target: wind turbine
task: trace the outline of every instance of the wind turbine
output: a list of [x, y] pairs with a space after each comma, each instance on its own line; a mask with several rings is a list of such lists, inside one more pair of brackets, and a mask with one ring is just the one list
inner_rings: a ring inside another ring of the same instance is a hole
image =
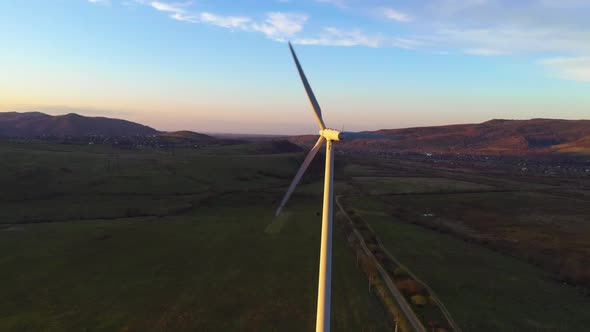
[[277, 210], [276, 217], [280, 214], [283, 208], [308, 167], [322, 146], [325, 141], [326, 145], [326, 157], [323, 202], [322, 225], [317, 304], [316, 325], [316, 332], [328, 332], [330, 328], [331, 284], [332, 242], [333, 196], [333, 142], [346, 139], [365, 138], [372, 138], [377, 137], [369, 134], [349, 132], [343, 132], [333, 129], [327, 128], [323, 120], [321, 110], [292, 46], [289, 41], [289, 47], [294, 61], [307, 94], [319, 126], [319, 138], [305, 159], [297, 172]]

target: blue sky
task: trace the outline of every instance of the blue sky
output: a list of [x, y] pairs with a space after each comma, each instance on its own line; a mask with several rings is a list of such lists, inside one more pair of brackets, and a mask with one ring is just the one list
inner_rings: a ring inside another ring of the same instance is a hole
[[420, 0], [306, 0], [229, 1], [197, 0], [190, 1], [106, 0], [5, 0], [0, 3], [0, 70], [0, 111], [40, 111], [56, 114], [72, 112], [130, 119], [164, 130], [186, 129], [204, 132], [278, 133], [315, 133], [316, 126], [285, 41], [292, 40], [324, 112], [327, 124], [338, 129], [363, 130], [485, 121], [492, 118], [529, 118], [540, 117], [578, 119], [590, 117], [590, 0]]

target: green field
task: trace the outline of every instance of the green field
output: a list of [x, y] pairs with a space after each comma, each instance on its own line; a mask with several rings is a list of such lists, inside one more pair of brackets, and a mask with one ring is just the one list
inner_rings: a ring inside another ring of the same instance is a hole
[[508, 250], [495, 251], [482, 246], [482, 241], [469, 241], [485, 235], [486, 241], [500, 240], [515, 244], [509, 252], [518, 257], [522, 251], [532, 254], [541, 252], [552, 257], [565, 257], [562, 253], [575, 250], [582, 255], [588, 247], [588, 220], [582, 217], [588, 207], [582, 203], [543, 193], [527, 193], [527, 184], [521, 184], [525, 192], [494, 192], [492, 187], [471, 193], [464, 192], [462, 182], [446, 178], [435, 181], [428, 177], [422, 177], [423, 183], [417, 183], [411, 195], [379, 191], [385, 188], [399, 188], [418, 181], [417, 177], [405, 178], [368, 178], [353, 178], [353, 184], [361, 190], [357, 194], [343, 197], [344, 205], [355, 210], [372, 226], [387, 249], [431, 287], [436, 292], [459, 325], [466, 331], [583, 331], [590, 323], [590, 299], [578, 289], [558, 281], [554, 274], [506, 254]]
[[[1, 143], [0, 148], [0, 181], [2, 185], [0, 217], [0, 295], [0, 331], [293, 331], [312, 330], [315, 323], [317, 264], [319, 249], [321, 196], [315, 185], [294, 195], [279, 226], [273, 224], [275, 208], [302, 158], [302, 154], [256, 155], [254, 149], [241, 150], [234, 147], [224, 153], [215, 153], [221, 148], [164, 152], [156, 150], [115, 151], [111, 147], [55, 145], [40, 143]], [[334, 331], [384, 331], [392, 327], [376, 298], [368, 292], [367, 283], [345, 245], [345, 239], [336, 232], [334, 239], [333, 301], [332, 326]]]
[[486, 185], [449, 179], [432, 177], [353, 177], [352, 180], [358, 184], [364, 193], [372, 195], [395, 194], [418, 193], [436, 193], [441, 192], [468, 191], [479, 191], [492, 189], [493, 187]]
[[[276, 208], [303, 157], [303, 153], [274, 153], [266, 142], [193, 149], [144, 149], [126, 150], [104, 146], [78, 146], [29, 141], [4, 141], [0, 143], [0, 272], [0, 331], [297, 331], [314, 330], [323, 167], [321, 158], [314, 162], [280, 218], [273, 217]], [[536, 258], [564, 259], [579, 265], [588, 255], [588, 192], [572, 178], [512, 178], [461, 170], [438, 169], [412, 161], [384, 161], [337, 157], [335, 189], [345, 207], [354, 209], [373, 227], [388, 250], [432, 288], [464, 331], [583, 331], [590, 323], [590, 299], [576, 288], [558, 281], [554, 273], [531, 264]], [[334, 247], [332, 326], [334, 331], [389, 331], [393, 327], [379, 301], [368, 290], [368, 283], [339, 229], [335, 228]]]

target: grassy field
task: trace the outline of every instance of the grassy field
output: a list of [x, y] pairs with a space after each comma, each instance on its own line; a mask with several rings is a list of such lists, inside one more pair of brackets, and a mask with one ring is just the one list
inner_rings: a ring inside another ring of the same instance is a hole
[[[512, 182], [507, 189], [504, 182], [494, 185], [482, 185], [477, 189], [477, 178], [467, 187], [464, 182], [447, 177], [444, 178], [391, 177], [387, 178], [353, 178], [361, 192], [371, 195], [386, 203], [385, 212], [403, 221], [417, 224], [451, 234], [466, 240], [472, 240], [535, 264], [551, 272], [562, 281], [579, 285], [590, 286], [590, 191], [560, 183], [549, 183], [541, 187], [537, 184], [531, 185], [527, 182]], [[413, 190], [408, 183], [416, 183]], [[395, 186], [389, 183], [398, 182]]]
[[493, 187], [486, 185], [442, 178], [430, 177], [405, 177], [353, 177], [352, 180], [360, 185], [363, 192], [372, 195], [395, 194], [420, 193], [433, 193], [455, 191], [479, 191], [492, 189]]
[[[269, 154], [269, 145], [250, 144], [193, 149], [159, 150], [147, 149], [123, 150], [101, 145], [86, 146], [0, 141], [0, 246], [0, 331], [291, 331], [314, 330], [323, 162], [318, 157], [279, 220], [274, 218], [274, 211], [304, 155], [300, 153]], [[588, 192], [572, 178], [508, 178], [466, 170], [437, 169], [412, 161], [391, 161], [357, 160], [341, 157], [336, 159], [336, 192], [345, 195], [343, 202], [367, 220], [391, 252], [434, 289], [464, 331], [582, 331], [590, 324], [590, 299], [571, 287], [557, 281], [554, 275], [527, 262], [527, 257], [569, 258], [576, 265], [589, 255]], [[384, 331], [392, 328], [380, 304], [368, 291], [368, 284], [340, 233], [335, 229], [332, 328], [336, 331]], [[501, 242], [503, 250], [488, 249]]]
[[364, 212], [386, 208], [379, 201], [369, 198], [347, 197], [347, 203], [359, 211], [375, 230], [388, 250], [434, 289], [460, 326], [466, 331], [583, 331], [590, 323], [590, 299], [580, 293], [574, 288], [555, 281], [550, 274], [525, 262], [450, 236], [415, 225], [401, 222], [397, 219], [383, 214]]
[[452, 234], [459, 238], [476, 242], [509, 255], [516, 256], [551, 272], [562, 281], [590, 288], [590, 182], [584, 178], [519, 175], [495, 176], [480, 170], [466, 169], [449, 170], [436, 168], [415, 162], [399, 161], [372, 162], [372, 168], [368, 168], [366, 159], [364, 163], [366, 177], [355, 171], [352, 162], [346, 169], [352, 186], [360, 193], [374, 197], [386, 204], [384, 212], [403, 221]]
[[[590, 211], [583, 195], [569, 196], [569, 182], [564, 179], [545, 179], [544, 184], [530, 183], [531, 179], [503, 178], [499, 179], [466, 172], [441, 172], [438, 178], [436, 170], [411, 167], [410, 176], [403, 177], [405, 163], [375, 163], [372, 167], [348, 165], [347, 169], [351, 176], [349, 183], [357, 189], [356, 195], [346, 196], [343, 202], [350, 208], [354, 208], [375, 230], [388, 250], [433, 288], [461, 327], [467, 331], [582, 331], [590, 324], [590, 299], [576, 288], [558, 281], [558, 275], [542, 264], [543, 260], [567, 261], [579, 265], [584, 263], [590, 252]], [[363, 167], [368, 176], [362, 177], [359, 171]], [[535, 267], [530, 261], [544, 268]]]
[[540, 192], [523, 192], [497, 192], [465, 193], [450, 195], [431, 195], [394, 197], [390, 196], [381, 199], [389, 204], [388, 213], [403, 220], [447, 231], [469, 238], [479, 238], [484, 242], [497, 247], [549, 268], [553, 268], [564, 264], [567, 258], [583, 263], [590, 262], [590, 205], [587, 201], [558, 196]]
[[[294, 196], [282, 219], [274, 225], [274, 211], [301, 159], [301, 154], [256, 155], [255, 148], [214, 153], [221, 148], [167, 152], [152, 150], [118, 151], [109, 147], [54, 145], [42, 143], [1, 143], [0, 148], [0, 181], [2, 185], [0, 217], [0, 295], [0, 331], [293, 331], [312, 330], [314, 325], [320, 228], [321, 197], [313, 184]], [[379, 303], [368, 291], [367, 283], [345, 245], [345, 239], [335, 232], [332, 328], [336, 331], [386, 331], [390, 326]]]

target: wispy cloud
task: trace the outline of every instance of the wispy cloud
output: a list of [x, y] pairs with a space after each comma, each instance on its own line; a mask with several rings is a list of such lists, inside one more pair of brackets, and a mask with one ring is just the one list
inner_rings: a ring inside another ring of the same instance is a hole
[[306, 38], [299, 38], [292, 41], [297, 44], [335, 46], [363, 46], [376, 48], [379, 47], [394, 47], [406, 49], [413, 49], [417, 47], [421, 44], [419, 41], [407, 38], [403, 38], [387, 37], [380, 34], [369, 34], [359, 30], [344, 30], [332, 27], [324, 28], [318, 37]]
[[[435, 31], [433, 35], [427, 37], [433, 43], [457, 49], [478, 50], [490, 50], [496, 54], [548, 52], [571, 53], [585, 53], [590, 54], [590, 43], [586, 42], [590, 39], [590, 31], [566, 28], [550, 27], [538, 27], [533, 29], [521, 26], [507, 26], [503, 27], [494, 27], [471, 29], [460, 28], [442, 29]], [[491, 55], [487, 52], [471, 52], [472, 54]]]
[[[199, 21], [199, 16], [189, 13], [188, 9], [192, 3], [190, 1], [184, 2], [172, 2], [172, 3], [157, 1], [153, 1], [149, 3], [150, 6], [159, 11], [167, 12], [171, 13], [170, 16], [173, 19], [180, 21], [192, 22], [195, 23]], [[138, 3], [144, 3], [139, 1]]]
[[565, 79], [583, 82], [590, 82], [590, 56], [581, 56], [579, 57], [558, 57], [541, 60], [539, 63], [549, 67], [555, 72], [558, 77]]
[[[590, 53], [590, 30], [587, 18], [582, 9], [590, 7], [590, 0], [525, 0], [517, 2], [509, 0], [427, 0], [423, 6], [408, 6], [401, 8], [382, 5], [387, 2], [379, 0], [366, 1], [356, 0], [315, 0], [315, 2], [330, 4], [344, 10], [356, 19], [348, 20], [345, 27], [324, 26], [321, 18], [314, 17], [313, 28], [306, 28], [311, 18], [307, 13], [273, 12], [257, 15], [230, 15], [195, 9], [191, 1], [141, 0], [124, 0], [150, 6], [159, 11], [167, 13], [173, 19], [186, 22], [213, 25], [224, 28], [260, 33], [271, 40], [282, 41], [289, 39], [298, 44], [336, 46], [392, 47], [406, 49], [418, 49], [432, 54], [444, 49], [446, 54], [467, 54], [475, 56], [498, 56], [512, 54], [536, 54], [540, 53], [567, 54], [568, 57], [544, 60], [542, 64], [558, 72], [560, 77], [584, 81], [588, 74], [587, 60]], [[379, 29], [379, 23], [383, 18], [400, 23], [408, 23], [402, 33], [385, 33]], [[92, 2], [101, 2], [107, 0], [88, 0]], [[379, 17], [379, 21], [366, 23]], [[356, 28], [360, 23], [365, 29]]]
[[204, 23], [208, 23], [214, 25], [226, 28], [235, 28], [246, 29], [249, 22], [251, 22], [251, 19], [247, 17], [237, 16], [222, 16], [206, 12], [200, 13], [200, 21]]
[[[385, 36], [379, 33], [367, 33], [359, 29], [344, 29], [333, 27], [324, 27], [318, 34], [310, 33], [305, 36], [300, 36], [309, 18], [307, 14], [300, 13], [274, 12], [267, 13], [263, 19], [258, 21], [246, 16], [225, 16], [207, 12], [198, 12], [189, 10], [191, 2], [177, 2], [173, 3], [158, 1], [153, 1], [148, 4], [157, 10], [171, 13], [170, 17], [176, 20], [189, 22], [210, 24], [231, 29], [260, 32], [270, 39], [278, 41], [283, 41], [294, 38], [293, 42], [297, 44], [337, 46], [393, 47], [407, 49], [413, 49], [422, 45], [422, 41], [412, 38]], [[406, 14], [387, 7], [385, 15], [390, 19], [406, 23], [412, 19]], [[345, 5], [346, 1], [319, 0], [317, 1]]]
[[399, 11], [391, 8], [384, 8], [383, 11], [383, 15], [388, 19], [399, 22], [409, 22], [412, 20], [410, 16], [405, 13]]
[[321, 34], [317, 37], [307, 38], [300, 38], [293, 41], [295, 44], [314, 45], [337, 46], [360, 46], [377, 47], [381, 46], [384, 38], [378, 35], [369, 35], [359, 30], [344, 31], [336, 28], [331, 27], [329, 28], [325, 28]]
[[289, 13], [273, 12], [267, 14], [267, 18], [261, 23], [253, 23], [251, 27], [253, 30], [261, 32], [271, 39], [282, 40], [285, 38], [291, 37], [303, 30], [304, 25], [308, 19], [307, 15], [295, 13]]
[[[590, 54], [590, 27], [586, 10], [590, 4], [590, 0], [525, 0], [521, 1], [503, 0], [430, 0], [428, 5], [419, 14], [422, 21], [421, 28], [425, 39], [440, 47], [458, 50], [477, 50], [469, 53], [476, 55], [519, 54], [530, 54], [544, 52], [584, 55]], [[487, 50], [493, 52], [478, 52], [481, 50]]]
[[153, 1], [148, 4], [158, 11], [168, 12], [171, 13], [170, 17], [176, 20], [194, 23], [203, 23], [231, 29], [239, 29], [249, 31], [258, 31], [270, 38], [280, 40], [294, 35], [302, 30], [308, 18], [307, 15], [296, 13], [273, 12], [266, 14], [266, 18], [260, 22], [255, 22], [252, 18], [245, 16], [228, 16], [216, 14], [209, 12], [198, 12], [190, 9], [192, 2], [171, 2]]
[[186, 13], [186, 8], [191, 5], [191, 2], [178, 2], [170, 3], [157, 1], [153, 1], [149, 3], [151, 4], [150, 5], [157, 10], [166, 12], [179, 13]]

